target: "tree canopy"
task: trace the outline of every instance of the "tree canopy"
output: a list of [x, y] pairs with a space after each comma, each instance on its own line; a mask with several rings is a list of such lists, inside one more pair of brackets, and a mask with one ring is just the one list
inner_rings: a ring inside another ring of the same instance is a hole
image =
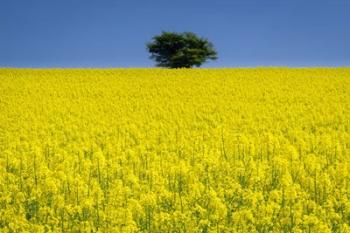
[[162, 32], [161, 35], [154, 36], [152, 41], [149, 43], [147, 45], [148, 50], [151, 54], [150, 58], [155, 60], [158, 67], [181, 68], [190, 68], [194, 66], [198, 67], [202, 64], [209, 59], [213, 60], [217, 59], [217, 53], [214, 48], [212, 43], [207, 40], [207, 39], [199, 37], [195, 34], [191, 32], [176, 33], [172, 32]]

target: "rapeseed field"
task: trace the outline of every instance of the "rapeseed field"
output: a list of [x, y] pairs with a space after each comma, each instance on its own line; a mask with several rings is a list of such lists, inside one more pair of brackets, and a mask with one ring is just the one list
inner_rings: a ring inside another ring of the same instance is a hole
[[4, 69], [0, 70], [0, 232], [186, 232], [318, 232], [350, 232], [350, 68], [310, 68], [188, 69]]

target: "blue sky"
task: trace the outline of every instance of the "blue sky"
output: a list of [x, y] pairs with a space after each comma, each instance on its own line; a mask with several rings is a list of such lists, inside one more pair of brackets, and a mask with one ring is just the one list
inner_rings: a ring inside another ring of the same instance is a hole
[[2, 0], [0, 4], [0, 67], [151, 67], [155, 64], [149, 57], [145, 45], [155, 35], [163, 31], [191, 31], [212, 41], [218, 52], [219, 60], [206, 63], [203, 67], [298, 66], [350, 66], [350, 0], [216, 0], [162, 0], [57, 0]]

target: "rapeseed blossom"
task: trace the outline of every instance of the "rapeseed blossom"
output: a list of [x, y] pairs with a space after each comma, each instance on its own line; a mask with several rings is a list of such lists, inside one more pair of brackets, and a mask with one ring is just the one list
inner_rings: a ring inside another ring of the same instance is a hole
[[251, 69], [66, 69], [0, 69], [0, 232], [6, 232], [322, 232], [350, 232], [350, 68], [326, 69], [255, 68]]

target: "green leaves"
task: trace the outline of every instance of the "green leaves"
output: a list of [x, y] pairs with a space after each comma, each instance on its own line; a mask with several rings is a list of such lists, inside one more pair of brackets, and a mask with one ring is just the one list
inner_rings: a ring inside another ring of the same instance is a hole
[[157, 66], [161, 67], [178, 68], [190, 68], [194, 66], [198, 67], [202, 64], [207, 60], [210, 59], [214, 60], [217, 59], [217, 53], [214, 48], [212, 44], [207, 40], [199, 37], [193, 33], [189, 32], [180, 33], [164, 32], [162, 34], [154, 37], [153, 38], [152, 42], [148, 43], [147, 46], [148, 50], [151, 54], [150, 58], [155, 60], [157, 62]]

